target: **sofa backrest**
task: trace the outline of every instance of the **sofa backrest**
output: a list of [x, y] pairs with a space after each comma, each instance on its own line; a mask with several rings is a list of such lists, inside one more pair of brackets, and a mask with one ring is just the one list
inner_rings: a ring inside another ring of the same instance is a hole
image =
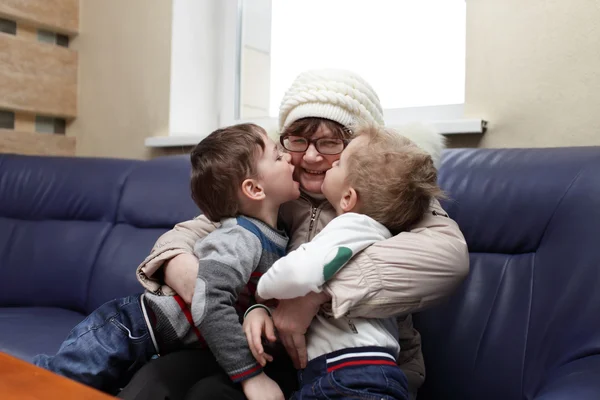
[[115, 223], [97, 259], [90, 285], [86, 311], [90, 312], [109, 299], [141, 291], [142, 289], [135, 276], [135, 269], [149, 254], [152, 247], [160, 235], [173, 227], [177, 223], [191, 219], [198, 215], [199, 211], [191, 199], [189, 183], [190, 175], [190, 164], [188, 156], [176, 156], [159, 158], [142, 163], [132, 170], [123, 188]]
[[467, 149], [446, 151], [439, 177], [441, 185], [451, 197], [443, 206], [461, 227], [469, 246], [471, 265], [470, 275], [459, 290], [444, 304], [415, 316], [416, 325], [422, 336], [427, 374], [426, 384], [419, 395], [419, 399], [509, 399], [532, 398], [555, 369], [572, 360], [600, 352], [600, 172], [600, 148], [560, 148], [556, 149]]
[[14, 155], [0, 155], [0, 306], [36, 306], [59, 307], [75, 310], [87, 314], [108, 299], [142, 291], [135, 277], [135, 269], [148, 253], [158, 236], [179, 222], [193, 217], [199, 212], [189, 197], [189, 160], [186, 156], [168, 157], [146, 162], [130, 160], [18, 156]]

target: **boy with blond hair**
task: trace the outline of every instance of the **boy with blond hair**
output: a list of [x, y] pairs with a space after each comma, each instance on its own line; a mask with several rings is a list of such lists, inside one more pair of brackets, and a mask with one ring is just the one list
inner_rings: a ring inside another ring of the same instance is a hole
[[156, 355], [188, 347], [206, 348], [207, 364], [218, 364], [234, 382], [240, 382], [248, 399], [282, 399], [283, 395], [278, 385], [264, 374], [249, 349], [242, 327], [236, 304], [244, 311], [249, 304], [238, 304], [238, 296], [243, 289], [255, 287], [256, 281], [278, 259], [285, 254], [288, 239], [285, 233], [276, 229], [279, 205], [299, 197], [299, 184], [292, 179], [294, 168], [290, 163], [290, 155], [282, 153], [262, 128], [252, 124], [243, 124], [217, 130], [201, 141], [191, 153], [192, 172], [191, 181], [192, 198], [210, 220], [221, 225], [197, 244], [193, 250], [200, 261], [192, 303], [189, 308], [178, 295], [169, 296], [156, 291], [114, 300], [104, 304], [73, 329], [55, 356], [36, 356], [34, 363], [54, 372], [109, 393], [116, 393], [142, 365]]
[[[321, 191], [335, 208], [337, 216], [310, 242], [303, 245], [280, 260], [259, 280], [257, 295], [263, 299], [287, 299], [322, 291], [323, 286], [356, 254], [375, 242], [407, 229], [423, 217], [433, 199], [444, 196], [437, 184], [437, 174], [431, 157], [407, 139], [392, 131], [376, 125], [367, 125], [356, 128], [356, 136], [344, 151], [341, 157], [326, 174]], [[300, 372], [301, 390], [295, 394], [295, 399], [315, 399], [355, 397], [361, 394], [397, 399], [408, 398], [406, 378], [396, 363], [399, 352], [397, 324], [394, 318], [385, 319], [345, 318], [333, 319], [321, 311], [313, 321], [307, 333], [308, 366]], [[257, 360], [264, 364], [267, 359], [259, 339], [263, 332], [272, 332], [272, 323], [268, 316], [268, 309], [259, 308], [248, 312], [244, 326], [252, 352]]]

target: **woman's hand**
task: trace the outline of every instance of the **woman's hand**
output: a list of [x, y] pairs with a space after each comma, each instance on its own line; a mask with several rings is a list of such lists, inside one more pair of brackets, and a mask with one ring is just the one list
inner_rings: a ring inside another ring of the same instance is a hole
[[243, 325], [243, 329], [247, 339], [249, 347], [254, 357], [259, 364], [264, 367], [267, 362], [273, 361], [273, 357], [265, 352], [262, 343], [263, 334], [270, 342], [275, 342], [276, 338], [274, 330], [274, 326], [270, 316], [264, 308], [258, 307], [251, 310], [245, 317]]
[[194, 255], [186, 253], [182, 253], [169, 260], [164, 266], [164, 275], [165, 283], [173, 289], [184, 300], [186, 304], [190, 305], [194, 293], [196, 280], [198, 276], [198, 260]]
[[273, 321], [278, 331], [279, 336], [295, 366], [298, 369], [305, 368], [307, 363], [307, 354], [305, 336], [307, 330], [314, 317], [322, 304], [331, 299], [324, 292], [318, 293], [312, 292], [305, 296], [287, 300], [280, 300], [278, 306], [273, 313]]

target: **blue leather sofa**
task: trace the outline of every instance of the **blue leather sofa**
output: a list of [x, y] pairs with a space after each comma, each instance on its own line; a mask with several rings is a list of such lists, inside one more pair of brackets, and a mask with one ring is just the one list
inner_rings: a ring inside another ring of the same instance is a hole
[[[468, 278], [450, 299], [437, 307], [415, 315], [415, 323], [422, 335], [428, 377], [418, 399], [502, 400], [523, 399], [552, 400], [600, 400], [600, 148], [565, 148], [557, 149], [447, 150], [440, 172], [440, 183], [453, 199], [445, 202], [446, 211], [460, 224], [471, 250], [471, 271]], [[193, 217], [197, 211], [190, 199], [188, 185], [189, 169], [187, 157], [168, 157], [145, 162], [133, 160], [53, 158], [0, 155], [0, 350], [27, 360], [39, 352], [54, 353], [72, 326], [107, 299], [140, 291], [133, 272], [159, 235], [178, 222]]]

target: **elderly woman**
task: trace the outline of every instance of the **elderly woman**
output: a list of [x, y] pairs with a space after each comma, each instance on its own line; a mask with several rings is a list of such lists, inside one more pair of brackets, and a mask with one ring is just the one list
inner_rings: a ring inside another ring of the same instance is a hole
[[[466, 242], [457, 224], [449, 217], [435, 200], [422, 220], [409, 231], [401, 232], [387, 240], [376, 243], [357, 255], [326, 287], [322, 293], [313, 293], [301, 298], [280, 301], [272, 316], [281, 340], [297, 369], [306, 365], [306, 349], [304, 334], [318, 310], [325, 303], [329, 303], [334, 316], [383, 317], [397, 316], [401, 350], [398, 363], [408, 379], [410, 395], [413, 399], [425, 378], [425, 368], [421, 351], [420, 335], [413, 327], [410, 313], [424, 308], [449, 295], [468, 273], [469, 262]], [[358, 121], [383, 124], [383, 113], [378, 97], [369, 84], [356, 74], [341, 70], [306, 71], [298, 76], [286, 93], [281, 103], [279, 121], [282, 146], [291, 153], [295, 179], [300, 183], [301, 197], [284, 205], [280, 211], [280, 222], [290, 237], [289, 252], [310, 240], [335, 217], [335, 210], [324, 198], [321, 188], [325, 173], [339, 157], [353, 132], [348, 128]], [[240, 389], [225, 379], [217, 367], [209, 377], [194, 358], [194, 350], [164, 356], [142, 369], [120, 396], [127, 399], [142, 398], [174, 398], [217, 399], [244, 398]], [[151, 253], [137, 270], [144, 287], [153, 291], [176, 292], [186, 301], [190, 303], [199, 266], [193, 253], [194, 243], [216, 228], [203, 215], [193, 220], [180, 223], [159, 238]], [[443, 140], [439, 135], [420, 128], [408, 128], [400, 132], [428, 151], [438, 162]], [[280, 366], [272, 376], [284, 389], [293, 390], [294, 372]], [[353, 282], [365, 283], [357, 288]]]

